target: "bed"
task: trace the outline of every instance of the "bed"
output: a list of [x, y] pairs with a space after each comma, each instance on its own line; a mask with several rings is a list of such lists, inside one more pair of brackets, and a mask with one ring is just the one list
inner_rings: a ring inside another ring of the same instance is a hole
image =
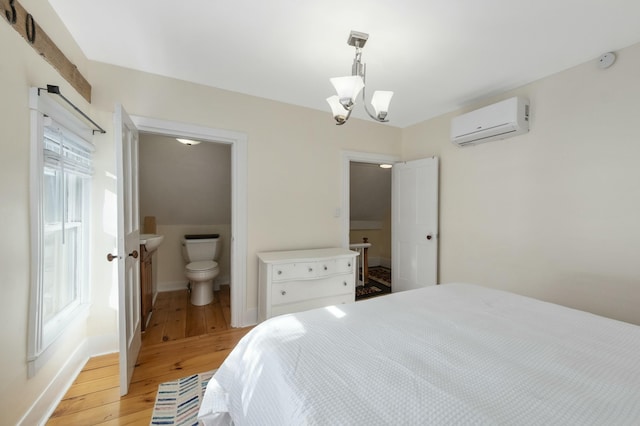
[[385, 424], [514, 425], [640, 425], [640, 327], [502, 291], [466, 284], [447, 284], [403, 292], [364, 301], [275, 317], [258, 325], [239, 342], [208, 384], [199, 413], [200, 420], [206, 425], [232, 424], [241, 425], [381, 425]]

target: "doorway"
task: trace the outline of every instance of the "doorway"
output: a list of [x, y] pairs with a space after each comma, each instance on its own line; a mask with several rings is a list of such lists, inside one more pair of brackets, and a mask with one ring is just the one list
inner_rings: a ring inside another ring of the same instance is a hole
[[394, 292], [424, 286], [437, 284], [438, 244], [439, 162], [437, 157], [401, 162], [397, 157], [384, 155], [357, 152], [343, 151], [342, 181], [343, 195], [341, 209], [342, 217], [343, 247], [349, 247], [350, 213], [350, 162], [377, 163], [386, 163], [400, 165], [393, 168], [392, 182], [392, 283]]
[[189, 124], [136, 116], [131, 116], [132, 121], [140, 132], [175, 138], [185, 138], [199, 141], [219, 143], [231, 146], [231, 235], [229, 239], [230, 253], [230, 283], [231, 327], [241, 327], [252, 324], [251, 314], [247, 314], [246, 303], [247, 213], [247, 138], [245, 134]]
[[391, 210], [392, 206], [391, 195], [391, 169], [380, 168], [381, 163], [391, 165], [398, 161], [398, 157], [358, 152], [343, 152], [343, 197], [342, 208], [343, 246], [359, 252], [356, 292], [356, 300], [383, 295], [391, 292]]
[[[192, 337], [214, 331], [231, 328], [229, 293], [231, 262], [231, 145], [206, 141], [198, 141], [140, 132], [139, 137], [138, 173], [139, 177], [139, 207], [141, 234], [160, 234], [164, 240], [155, 251], [141, 253], [142, 324], [143, 342], [149, 340], [157, 342]], [[182, 247], [184, 235], [218, 235], [218, 255], [214, 260], [218, 263], [219, 272], [214, 281], [214, 301], [203, 306], [193, 306], [190, 302], [191, 295], [184, 272], [185, 264]]]

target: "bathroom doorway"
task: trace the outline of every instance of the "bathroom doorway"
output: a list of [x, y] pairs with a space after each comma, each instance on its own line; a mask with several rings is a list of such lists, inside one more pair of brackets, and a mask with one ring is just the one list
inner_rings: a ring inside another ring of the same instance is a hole
[[[165, 240], [142, 266], [151, 269], [153, 308], [148, 318], [143, 339], [158, 342], [194, 336], [231, 328], [230, 284], [231, 268], [232, 211], [231, 176], [231, 145], [222, 143], [181, 138], [144, 132], [140, 132], [139, 143], [139, 197], [141, 233], [162, 235]], [[184, 272], [185, 264], [182, 251], [182, 238], [189, 234], [219, 234], [220, 256], [216, 259], [220, 272], [214, 281], [214, 302], [204, 306], [194, 306], [189, 302], [188, 283]]]
[[176, 138], [185, 138], [198, 141], [219, 143], [231, 145], [231, 226], [232, 234], [228, 243], [230, 250], [230, 315], [232, 327], [242, 327], [255, 323], [255, 319], [251, 312], [247, 313], [246, 298], [247, 236], [247, 136], [243, 133], [189, 124], [139, 116], [130, 116], [139, 132], [166, 136]]

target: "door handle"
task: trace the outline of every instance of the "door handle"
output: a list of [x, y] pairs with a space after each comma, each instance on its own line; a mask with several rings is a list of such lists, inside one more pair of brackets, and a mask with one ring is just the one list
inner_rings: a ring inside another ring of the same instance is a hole
[[137, 259], [139, 255], [137, 250], [134, 250], [127, 256], [134, 257], [132, 258]]
[[112, 253], [108, 253], [107, 255], [107, 259], [110, 263], [111, 262], [114, 260], [119, 259], [119, 256], [111, 254]]

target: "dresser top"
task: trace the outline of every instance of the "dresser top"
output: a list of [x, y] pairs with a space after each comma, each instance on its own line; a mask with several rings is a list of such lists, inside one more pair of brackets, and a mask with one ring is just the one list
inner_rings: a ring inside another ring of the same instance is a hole
[[357, 252], [344, 248], [324, 248], [320, 249], [301, 250], [285, 251], [261, 252], [257, 253], [257, 255], [264, 263], [275, 263], [297, 261], [311, 261], [330, 258], [343, 258], [354, 257], [358, 255]]

